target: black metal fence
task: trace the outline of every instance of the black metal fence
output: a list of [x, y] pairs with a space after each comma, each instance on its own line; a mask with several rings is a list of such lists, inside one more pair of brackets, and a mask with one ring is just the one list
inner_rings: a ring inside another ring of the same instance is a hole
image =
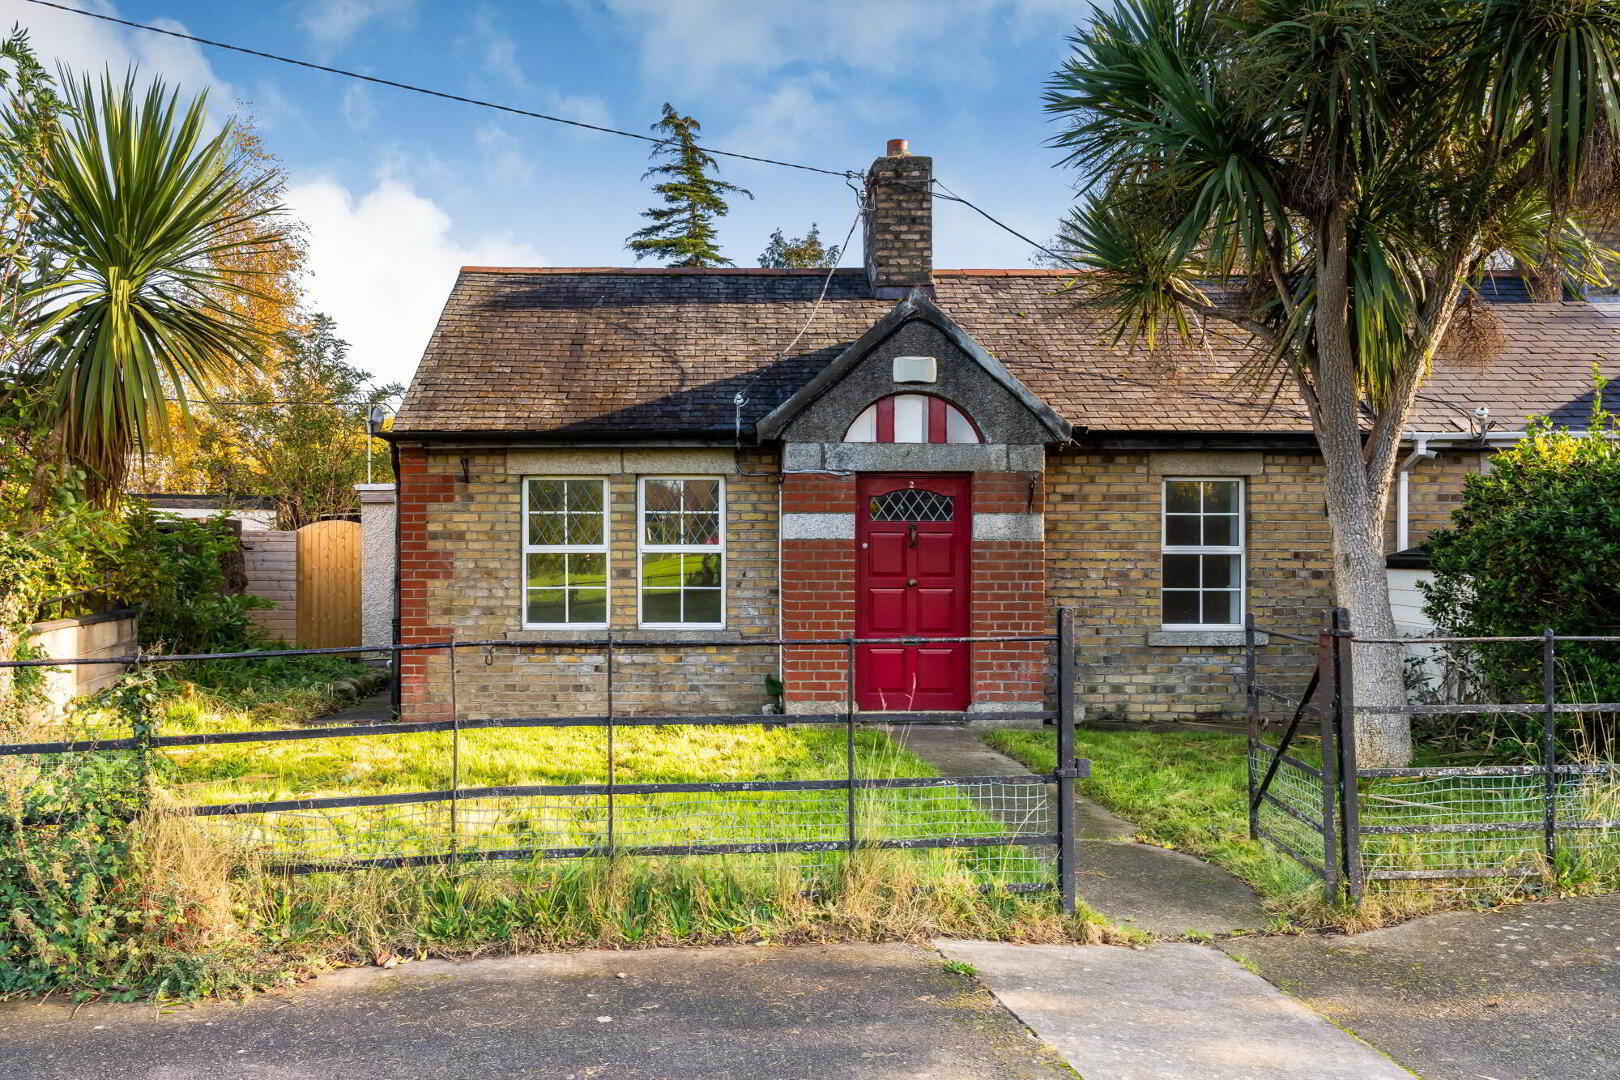
[[[199, 660], [250, 661], [292, 656], [393, 654], [434, 653], [448, 657], [449, 718], [165, 734], [148, 715], [127, 715], [129, 735], [0, 744], [0, 756], [133, 753], [140, 758], [229, 745], [371, 739], [442, 733], [446, 784], [435, 789], [186, 805], [176, 808], [256, 849], [269, 864], [288, 874], [535, 860], [726, 855], [803, 855], [875, 849], [958, 852], [983, 887], [1023, 891], [1057, 888], [1066, 911], [1075, 907], [1074, 783], [1090, 766], [1074, 758], [1074, 617], [1061, 610], [1055, 634], [886, 640], [881, 643], [1038, 643], [1052, 648], [1057, 687], [1055, 709], [999, 713], [862, 713], [854, 703], [854, 666], [862, 639], [627, 640], [610, 632], [599, 640], [550, 642], [450, 641], [377, 647], [5, 662], [4, 667], [121, 663], [137, 668]], [[624, 715], [616, 708], [614, 678], [625, 649], [783, 648], [843, 646], [850, 687], [840, 711], [812, 714]], [[809, 725], [842, 731], [841, 776], [811, 779], [732, 779], [685, 782], [625, 782], [618, 776], [616, 745], [629, 729]], [[856, 733], [862, 725], [971, 719], [1054, 723], [1059, 737], [1059, 767], [1051, 773], [1002, 776], [861, 775]], [[469, 649], [599, 656], [601, 713], [594, 715], [467, 718], [456, 705], [457, 656]], [[578, 783], [467, 785], [463, 760], [478, 732], [534, 728], [587, 730], [598, 736], [602, 765], [598, 778]]]
[[[1248, 721], [1249, 820], [1251, 836], [1271, 844], [1321, 880], [1326, 896], [1360, 902], [1370, 883], [1408, 880], [1507, 885], [1573, 868], [1600, 869], [1620, 857], [1620, 764], [1607, 760], [1574, 760], [1561, 753], [1561, 717], [1620, 713], [1620, 702], [1560, 702], [1556, 674], [1560, 642], [1620, 642], [1620, 637], [1544, 635], [1518, 638], [1359, 638], [1352, 632], [1346, 611], [1336, 608], [1315, 638], [1247, 624], [1244, 675]], [[1354, 664], [1357, 648], [1434, 649], [1512, 643], [1539, 645], [1541, 702], [1360, 705], [1354, 701]], [[1470, 765], [1363, 767], [1357, 761], [1357, 719], [1382, 715], [1421, 717], [1519, 716], [1540, 721], [1531, 761]], [[1303, 692], [1288, 693], [1258, 673], [1265, 653], [1313, 647], [1315, 660]]]

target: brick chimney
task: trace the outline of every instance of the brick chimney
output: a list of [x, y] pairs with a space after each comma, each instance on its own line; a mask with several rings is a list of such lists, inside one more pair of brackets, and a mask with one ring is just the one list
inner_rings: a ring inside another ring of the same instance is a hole
[[865, 269], [874, 295], [879, 298], [902, 298], [914, 287], [932, 287], [932, 158], [909, 154], [906, 139], [889, 140], [886, 154], [873, 162], [868, 174], [866, 189], [867, 212], [864, 224]]

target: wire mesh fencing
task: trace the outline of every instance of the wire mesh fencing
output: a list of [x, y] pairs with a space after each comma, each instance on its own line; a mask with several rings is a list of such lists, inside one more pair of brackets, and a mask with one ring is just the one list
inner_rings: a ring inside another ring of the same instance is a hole
[[[1067, 909], [1074, 906], [1072, 816], [1058, 813], [1085, 767], [1073, 759], [1072, 614], [1065, 612], [1057, 634], [959, 639], [969, 644], [1019, 642], [1057, 645], [1060, 680], [1070, 680], [1055, 709], [999, 715], [1055, 722], [1070, 755], [1053, 773], [1010, 776], [923, 776], [922, 763], [868, 727], [912, 718], [889, 713], [863, 714], [847, 699], [842, 710], [810, 715], [618, 715], [613, 680], [626, 649], [667, 649], [669, 643], [615, 640], [557, 643], [559, 662], [576, 666], [582, 650], [600, 649], [600, 710], [591, 715], [466, 717], [456, 705], [456, 663], [451, 659], [448, 718], [169, 734], [130, 717], [131, 734], [0, 746], [0, 757], [129, 754], [166, 765], [173, 780], [167, 799], [213, 834], [252, 854], [263, 866], [289, 874], [444, 865], [492, 871], [513, 863], [606, 858], [771, 857], [811, 874], [856, 851], [886, 851], [972, 880], [985, 889], [1058, 889]], [[788, 749], [804, 759], [787, 768], [760, 749], [763, 777], [750, 776], [751, 762], [734, 762], [739, 733], [799, 732]], [[546, 651], [546, 643], [445, 642], [392, 648], [453, 656], [465, 649]], [[755, 640], [681, 643], [685, 647], [786, 648], [830, 642]], [[860, 639], [834, 639], [854, 665]], [[637, 768], [656, 749], [661, 767]], [[312, 758], [320, 765], [318, 784], [305, 771]]]
[[[1249, 708], [1249, 785], [1251, 834], [1289, 855], [1319, 877], [1329, 898], [1338, 896], [1341, 884], [1353, 902], [1360, 900], [1369, 884], [1419, 880], [1437, 887], [1509, 889], [1554, 878], [1620, 880], [1620, 763], [1571, 755], [1564, 739], [1571, 724], [1620, 714], [1620, 703], [1559, 701], [1555, 673], [1559, 642], [1620, 642], [1620, 637], [1560, 637], [1549, 632], [1534, 638], [1435, 638], [1392, 640], [1355, 637], [1341, 608], [1315, 639], [1248, 626], [1245, 675]], [[1357, 705], [1352, 692], [1356, 647], [1421, 647], [1516, 643], [1539, 647], [1541, 702], [1502, 703], [1477, 701], [1386, 706]], [[1356, 761], [1357, 719], [1392, 714], [1416, 717], [1513, 718], [1528, 737], [1502, 741], [1514, 760], [1484, 764], [1365, 768]], [[1264, 707], [1291, 697], [1257, 678], [1260, 633], [1279, 639], [1282, 648], [1315, 645], [1316, 667], [1286, 721]]]

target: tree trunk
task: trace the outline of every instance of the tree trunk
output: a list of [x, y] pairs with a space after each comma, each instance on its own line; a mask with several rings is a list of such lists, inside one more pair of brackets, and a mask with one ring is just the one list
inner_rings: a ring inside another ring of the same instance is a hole
[[[1349, 611], [1352, 630], [1361, 637], [1393, 638], [1394, 628], [1384, 561], [1383, 529], [1388, 487], [1370, 478], [1360, 424], [1359, 399], [1350, 331], [1347, 241], [1344, 212], [1337, 207], [1323, 216], [1318, 247], [1313, 420], [1326, 471], [1325, 492], [1334, 553], [1334, 584], [1337, 603]], [[1356, 705], [1403, 706], [1407, 702], [1400, 646], [1353, 645], [1353, 697]], [[1353, 722], [1358, 762], [1369, 768], [1407, 765], [1411, 757], [1410, 719], [1405, 713], [1357, 715]]]
[[[1334, 545], [1334, 581], [1336, 602], [1349, 612], [1350, 628], [1357, 638], [1391, 639], [1397, 636], [1392, 614], [1384, 552], [1382, 514], [1370, 521], [1364, 496], [1351, 495], [1337, 482], [1330, 467], [1327, 485], [1327, 504]], [[1405, 706], [1407, 697], [1401, 646], [1357, 643], [1350, 645], [1353, 667], [1352, 696], [1356, 705]], [[1410, 763], [1412, 748], [1409, 716], [1405, 713], [1356, 715], [1353, 722], [1358, 763], [1366, 767], [1399, 767]]]

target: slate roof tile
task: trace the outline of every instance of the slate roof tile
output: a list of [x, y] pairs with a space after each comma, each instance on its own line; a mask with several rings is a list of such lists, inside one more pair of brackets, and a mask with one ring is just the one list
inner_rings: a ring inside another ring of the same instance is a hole
[[[566, 437], [682, 435], [713, 438], [748, 430], [892, 308], [894, 301], [872, 299], [862, 270], [837, 270], [818, 309], [823, 271], [467, 268], [458, 277], [396, 421], [397, 433], [441, 434], [506, 432]], [[1103, 319], [1058, 291], [1066, 273], [1036, 270], [936, 270], [936, 303], [1071, 424], [1097, 431], [1306, 432], [1310, 424], [1292, 386], [1259, 385], [1247, 372], [1258, 356], [1239, 331], [1213, 323], [1197, 339], [1151, 354], [1114, 345]], [[1471, 409], [1486, 404], [1498, 428], [1520, 427], [1527, 417], [1548, 414], [1560, 423], [1583, 427], [1591, 408], [1594, 362], [1609, 377], [1620, 373], [1620, 304], [1499, 303], [1502, 345], [1494, 358], [1458, 357], [1438, 361], [1411, 424], [1417, 430], [1456, 430]], [[1610, 409], [1620, 409], [1619, 382], [1607, 394]], [[740, 412], [732, 403], [739, 392], [747, 399]], [[791, 353], [781, 354], [804, 328]]]

